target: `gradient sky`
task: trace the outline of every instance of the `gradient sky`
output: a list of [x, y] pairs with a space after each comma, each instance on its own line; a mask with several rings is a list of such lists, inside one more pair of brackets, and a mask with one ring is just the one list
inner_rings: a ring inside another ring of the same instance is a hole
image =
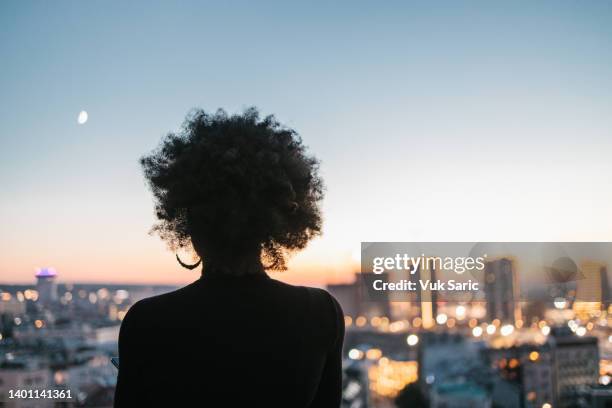
[[[147, 233], [154, 221], [151, 196], [144, 183], [137, 159], [155, 147], [166, 132], [178, 128], [190, 108], [238, 110], [253, 105], [299, 131], [311, 151], [320, 158], [327, 187], [324, 235], [291, 261], [291, 270], [281, 275], [284, 280], [312, 284], [347, 280], [356, 266], [353, 255], [362, 241], [583, 241], [612, 239], [612, 3], [567, 1], [449, 2], [236, 2], [2, 1], [0, 13], [0, 281], [32, 282], [36, 266], [55, 266], [62, 281], [183, 283], [198, 275], [180, 268], [163, 242]], [[78, 126], [76, 118], [81, 109], [89, 111], [89, 122]]]

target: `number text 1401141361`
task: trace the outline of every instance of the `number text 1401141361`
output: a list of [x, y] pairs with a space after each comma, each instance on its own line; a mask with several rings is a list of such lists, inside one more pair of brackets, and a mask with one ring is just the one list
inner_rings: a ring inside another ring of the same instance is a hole
[[72, 399], [71, 390], [57, 389], [17, 389], [13, 390], [11, 389], [8, 393], [8, 399], [50, 399], [65, 400]]

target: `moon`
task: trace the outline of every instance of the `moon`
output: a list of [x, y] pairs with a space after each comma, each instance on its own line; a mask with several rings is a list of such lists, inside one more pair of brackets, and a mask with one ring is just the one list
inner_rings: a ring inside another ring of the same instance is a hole
[[87, 111], [83, 110], [79, 112], [77, 120], [78, 124], [82, 125], [85, 124], [88, 120], [88, 115]]

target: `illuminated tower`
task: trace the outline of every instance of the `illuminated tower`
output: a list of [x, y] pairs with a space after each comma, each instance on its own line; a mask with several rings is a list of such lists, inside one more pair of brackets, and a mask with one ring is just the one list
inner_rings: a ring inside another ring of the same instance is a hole
[[485, 263], [485, 289], [487, 317], [490, 322], [498, 318], [501, 323], [513, 323], [517, 320], [521, 320], [521, 314], [518, 293], [518, 283], [512, 260], [508, 258], [499, 258]]
[[[418, 285], [417, 302], [420, 308], [423, 328], [430, 328], [434, 326], [437, 313], [437, 291], [433, 291], [429, 289], [424, 290]], [[418, 284], [419, 280], [435, 282], [436, 280], [436, 271], [435, 266], [425, 261], [425, 264], [418, 267], [415, 273], [414, 281]]]
[[55, 281], [57, 274], [54, 268], [39, 268], [35, 276], [37, 280], [36, 288], [38, 292], [38, 297], [39, 301], [43, 306], [48, 305], [57, 301], [57, 285]]
[[602, 305], [605, 309], [605, 302], [607, 301], [608, 289], [607, 268], [602, 263], [586, 261], [581, 264], [581, 271], [582, 277], [577, 280], [576, 295], [576, 301], [574, 302], [573, 309], [578, 317], [585, 318], [595, 315], [602, 310]]

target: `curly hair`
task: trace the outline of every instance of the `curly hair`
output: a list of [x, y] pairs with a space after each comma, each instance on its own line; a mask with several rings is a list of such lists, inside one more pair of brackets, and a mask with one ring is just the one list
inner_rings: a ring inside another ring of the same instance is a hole
[[272, 115], [261, 119], [256, 108], [249, 108], [241, 114], [229, 116], [222, 109], [211, 115], [200, 109], [188, 115], [180, 131], [168, 133], [158, 148], [140, 160], [146, 178], [155, 198], [155, 212], [159, 221], [151, 230], [166, 241], [171, 249], [194, 248], [199, 255], [230, 256], [239, 255], [241, 251], [260, 250], [266, 269], [286, 270], [286, 254], [305, 247], [311, 238], [320, 234], [322, 222], [319, 203], [323, 196], [323, 183], [318, 173], [320, 162], [308, 153], [296, 131], [279, 124]]

